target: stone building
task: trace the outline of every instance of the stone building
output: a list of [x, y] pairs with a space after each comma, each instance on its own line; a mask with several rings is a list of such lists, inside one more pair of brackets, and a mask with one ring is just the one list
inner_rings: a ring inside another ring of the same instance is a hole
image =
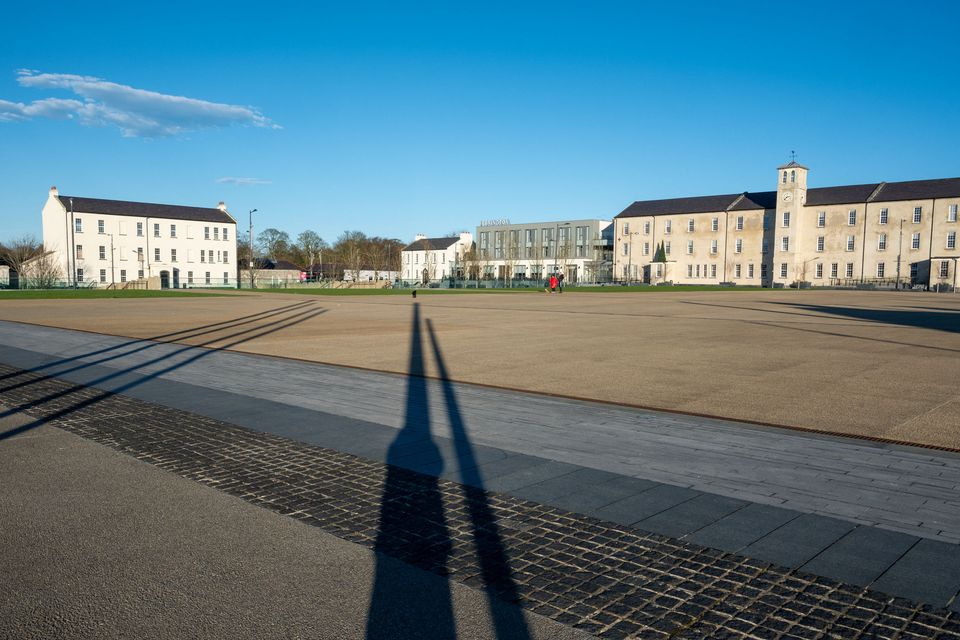
[[716, 284], [726, 282], [747, 285], [778, 286], [892, 286], [956, 287], [957, 279], [960, 178], [808, 188], [808, 168], [794, 161], [777, 168], [777, 191], [634, 202], [615, 219], [615, 272], [619, 279], [630, 281]]

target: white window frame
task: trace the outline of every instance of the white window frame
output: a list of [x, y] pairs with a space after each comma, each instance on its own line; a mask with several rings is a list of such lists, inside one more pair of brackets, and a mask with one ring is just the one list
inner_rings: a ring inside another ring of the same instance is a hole
[[958, 204], [950, 204], [948, 207], [947, 222], [954, 223], [958, 221]]
[[949, 261], [944, 260], [940, 262], [939, 271], [939, 278], [947, 278], [949, 275]]
[[855, 226], [857, 217], [857, 209], [852, 209], [848, 211], [848, 226]]
[[885, 278], [885, 263], [880, 261], [877, 265], [876, 273], [878, 278]]
[[825, 249], [825, 236], [817, 236], [816, 251], [818, 252], [823, 252]]
[[826, 220], [826, 212], [821, 210], [818, 214], [818, 218], [817, 227], [820, 228], [824, 228]]
[[888, 219], [889, 213], [887, 208], [881, 208], [879, 214], [879, 224], [888, 224]]
[[920, 207], [914, 207], [913, 218], [913, 223], [917, 224], [921, 223], [922, 219], [922, 206]]
[[791, 218], [790, 220], [791, 215], [791, 211], [785, 211], [782, 215], [782, 228], [789, 228], [790, 226]]
[[781, 263], [780, 268], [780, 278], [787, 278], [788, 276], [788, 263]]
[[846, 263], [845, 270], [846, 278], [854, 278], [854, 263], [850, 262], [851, 263]]
[[815, 266], [815, 279], [822, 279], [823, 275], [823, 264], [821, 263], [816, 263]]
[[911, 250], [919, 250], [921, 243], [921, 237], [919, 232], [913, 232], [911, 238]]
[[743, 245], [743, 239], [741, 238], [736, 238], [735, 241], [735, 253], [738, 254], [742, 253]]
[[715, 217], [711, 219], [711, 229], [714, 233], [715, 232], [719, 230], [719, 218]]
[[877, 251], [885, 251], [887, 247], [887, 233], [880, 233], [878, 236], [878, 240]]
[[846, 251], [850, 252], [855, 251], [855, 235], [848, 235], [846, 242]]
[[946, 249], [956, 249], [956, 234], [955, 230], [947, 233], [946, 240]]
[[687, 228], [687, 232], [694, 232], [695, 230], [695, 220], [691, 218], [692, 219], [688, 219]]
[[736, 230], [741, 231], [744, 229], [744, 216], [738, 216], [736, 222]]
[[790, 248], [790, 236], [781, 236], [781, 251], [785, 252], [789, 252]]
[[694, 252], [694, 242], [691, 240], [687, 242], [687, 254], [691, 256]]

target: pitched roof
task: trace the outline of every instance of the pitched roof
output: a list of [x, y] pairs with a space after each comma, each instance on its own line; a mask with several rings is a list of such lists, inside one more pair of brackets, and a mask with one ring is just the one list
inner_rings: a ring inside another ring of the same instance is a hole
[[209, 208], [101, 199], [62, 195], [58, 195], [58, 199], [67, 211], [71, 211], [71, 198], [73, 202], [72, 211], [79, 213], [98, 213], [102, 214], [198, 221], [216, 223], [232, 223], [236, 222], [229, 214], [218, 208]]
[[619, 218], [689, 213], [717, 212], [726, 210], [741, 194], [731, 194], [727, 195], [720, 195], [678, 198], [656, 200], [636, 201], [615, 217]]
[[882, 202], [956, 197], [960, 197], [960, 178], [947, 178], [941, 179], [922, 180], [899, 182], [884, 183], [878, 194], [871, 200]]
[[743, 198], [733, 204], [728, 210], [739, 211], [761, 209], [776, 209], [777, 191], [768, 191], [766, 192], [747, 192], [743, 194]]
[[835, 204], [864, 203], [876, 190], [880, 183], [870, 183], [872, 184], [852, 185], [807, 189], [805, 206], [814, 206]]
[[777, 168], [779, 170], [795, 168], [799, 168], [809, 170], [809, 168], [796, 162], [792, 160], [792, 161]]
[[447, 249], [460, 240], [460, 236], [455, 237], [433, 238], [428, 238], [416, 240], [403, 248], [402, 251], [421, 251], [428, 250], [424, 245], [428, 245], [429, 250], [443, 250]]

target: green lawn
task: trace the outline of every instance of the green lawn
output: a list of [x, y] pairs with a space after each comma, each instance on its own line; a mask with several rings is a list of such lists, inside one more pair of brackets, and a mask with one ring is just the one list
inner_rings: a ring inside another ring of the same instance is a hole
[[[694, 285], [680, 286], [600, 286], [566, 287], [565, 293], [614, 293], [633, 292], [650, 293], [654, 292], [703, 291], [758, 291], [762, 287], [744, 286], [731, 287], [712, 285]], [[301, 287], [295, 285], [287, 288], [259, 288], [254, 291], [260, 292], [339, 296], [400, 295], [411, 295], [412, 289], [344, 289]], [[417, 289], [418, 295], [494, 294], [530, 294], [543, 293], [543, 288], [501, 288], [435, 289], [424, 288]]]
[[161, 297], [216, 296], [221, 294], [206, 292], [199, 293], [188, 291], [162, 290], [119, 290], [91, 289], [44, 289], [0, 290], [0, 303], [4, 300], [35, 299], [90, 299], [113, 298], [146, 298]]

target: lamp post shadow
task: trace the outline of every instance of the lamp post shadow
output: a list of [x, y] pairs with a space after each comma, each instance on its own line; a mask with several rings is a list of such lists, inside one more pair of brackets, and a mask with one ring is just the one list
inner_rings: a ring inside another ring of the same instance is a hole
[[[444, 496], [437, 477], [443, 470], [443, 457], [432, 435], [419, 306], [414, 302], [405, 411], [403, 426], [388, 450], [386, 475], [381, 502], [379, 527], [374, 547], [376, 568], [367, 621], [367, 639], [375, 640], [409, 636], [436, 639], [451, 639], [457, 637], [450, 582], [446, 577], [454, 543], [445, 511]], [[514, 582], [495, 516], [484, 491], [473, 451], [432, 325], [427, 321], [432, 348], [441, 375], [444, 399], [453, 434], [454, 448], [462, 481], [471, 483], [461, 487], [493, 629], [497, 639], [527, 640], [530, 636], [522, 611], [517, 607], [518, 589]], [[412, 447], [417, 449], [417, 458], [427, 461], [418, 474], [395, 465], [405, 456], [409, 456]], [[412, 579], [396, 560], [400, 560], [438, 575]]]

